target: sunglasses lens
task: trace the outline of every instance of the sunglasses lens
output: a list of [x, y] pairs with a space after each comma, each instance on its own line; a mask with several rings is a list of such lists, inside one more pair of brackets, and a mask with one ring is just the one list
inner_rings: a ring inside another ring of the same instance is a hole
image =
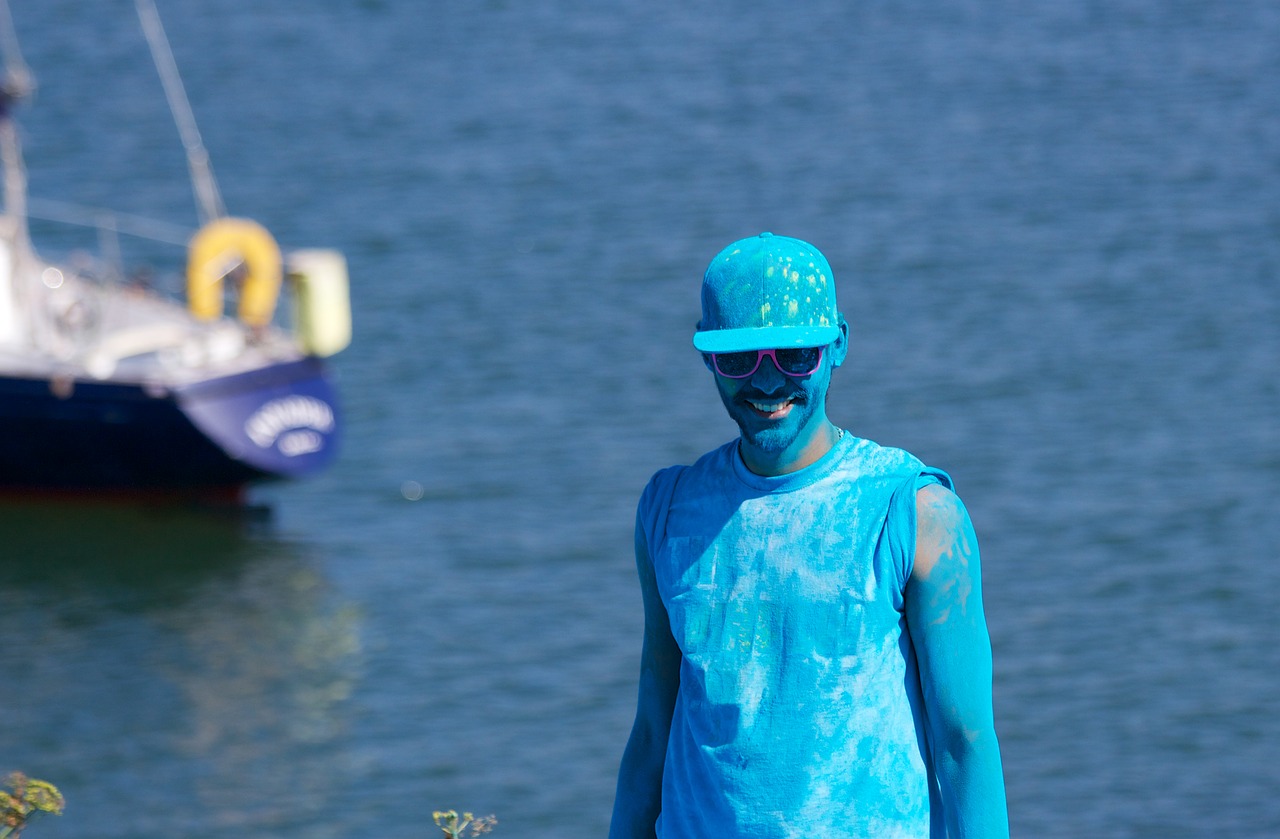
[[746, 351], [744, 352], [718, 353], [714, 354], [715, 367], [723, 375], [730, 378], [738, 378], [747, 376], [755, 369], [759, 354], [755, 351]]
[[775, 357], [782, 372], [794, 376], [804, 376], [815, 372], [820, 364], [822, 347], [808, 347], [806, 348], [793, 348], [779, 349], [775, 351]]

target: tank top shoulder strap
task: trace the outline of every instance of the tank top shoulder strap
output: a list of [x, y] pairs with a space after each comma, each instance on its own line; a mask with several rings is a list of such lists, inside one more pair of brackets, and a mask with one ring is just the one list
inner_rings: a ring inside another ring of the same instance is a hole
[[671, 466], [656, 473], [650, 480], [641, 498], [638, 514], [638, 524], [642, 529], [648, 547], [651, 560], [666, 535], [666, 524], [673, 496], [680, 478], [688, 467], [684, 466]]
[[914, 562], [916, 529], [916, 494], [922, 488], [930, 484], [939, 484], [954, 491], [953, 481], [944, 470], [924, 466], [905, 478], [894, 491], [891, 497], [885, 524], [885, 532], [895, 574], [900, 590], [904, 589], [912, 571]]

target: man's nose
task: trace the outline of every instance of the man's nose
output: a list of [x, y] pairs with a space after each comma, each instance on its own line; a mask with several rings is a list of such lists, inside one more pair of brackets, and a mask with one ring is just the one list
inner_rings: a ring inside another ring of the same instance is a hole
[[761, 359], [758, 367], [751, 379], [751, 385], [763, 393], [772, 393], [782, 389], [786, 382], [786, 376], [779, 371], [771, 356], [766, 356]]

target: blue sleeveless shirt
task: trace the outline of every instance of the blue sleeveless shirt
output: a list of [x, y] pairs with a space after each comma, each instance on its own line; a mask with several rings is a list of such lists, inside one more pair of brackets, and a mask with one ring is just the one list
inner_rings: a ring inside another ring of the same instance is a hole
[[903, 452], [845, 434], [823, 458], [801, 471], [778, 477], [758, 477], [743, 466], [735, 440], [705, 455], [689, 468], [674, 467], [655, 474], [642, 498], [639, 513], [659, 591], [683, 658], [664, 771], [658, 837], [704, 837], [864, 837], [944, 837], [936, 782], [927, 752], [919, 679], [904, 616], [904, 592], [915, 552], [915, 489], [934, 480], [950, 488], [950, 478]]

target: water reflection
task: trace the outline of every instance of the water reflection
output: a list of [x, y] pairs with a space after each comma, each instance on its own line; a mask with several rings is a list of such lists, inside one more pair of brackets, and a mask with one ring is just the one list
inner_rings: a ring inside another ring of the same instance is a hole
[[20, 504], [0, 508], [0, 673], [0, 708], [5, 709], [4, 762], [59, 783], [72, 805], [56, 825], [41, 825], [50, 835], [112, 835], [112, 824], [133, 835], [192, 835], [212, 820], [228, 827], [280, 828], [316, 816], [344, 779], [335, 743], [343, 738], [360, 660], [359, 612], [332, 589], [313, 548], [276, 537], [264, 511], [213, 511], [122, 505]]
[[83, 591], [107, 604], [123, 607], [169, 604], [209, 578], [230, 573], [263, 553], [272, 553], [269, 509], [248, 507], [203, 509], [178, 506], [58, 501], [10, 502], [0, 505], [0, 584], [5, 590], [22, 588], [29, 597], [55, 594], [54, 602], [65, 602], [69, 593]]

